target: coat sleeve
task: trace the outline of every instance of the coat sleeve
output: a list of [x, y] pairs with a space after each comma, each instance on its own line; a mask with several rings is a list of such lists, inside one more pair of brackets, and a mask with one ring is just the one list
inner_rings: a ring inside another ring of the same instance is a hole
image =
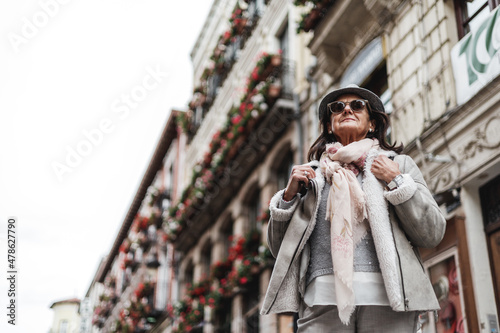
[[284, 190], [281, 190], [273, 196], [270, 202], [270, 219], [268, 225], [268, 232], [267, 239], [269, 248], [273, 256], [276, 258], [282, 243], [284, 236], [294, 212], [300, 202], [300, 198], [296, 197], [285, 206], [281, 203]]
[[433, 197], [418, 167], [411, 157], [404, 155], [400, 155], [395, 158], [404, 179], [402, 186], [392, 191], [385, 192], [386, 199], [393, 205], [402, 227], [411, 243], [415, 246], [420, 247], [429, 248], [437, 246], [444, 236], [446, 225], [446, 221], [439, 207]]

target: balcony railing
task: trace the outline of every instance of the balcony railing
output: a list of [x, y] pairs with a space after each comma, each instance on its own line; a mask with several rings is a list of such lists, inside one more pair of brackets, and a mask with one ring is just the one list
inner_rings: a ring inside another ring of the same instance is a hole
[[[239, 54], [252, 34], [260, 18], [264, 12], [268, 1], [264, 0], [248, 0], [246, 9], [237, 5], [234, 10], [230, 20], [230, 29], [221, 36], [217, 45], [210, 58], [213, 60], [213, 68], [206, 68], [204, 71], [200, 80], [200, 84], [195, 90], [192, 101], [190, 104], [192, 121], [187, 128], [190, 135], [194, 135], [196, 133], [208, 111], [211, 107], [217, 95], [218, 90], [224, 83], [233, 66], [238, 59]], [[201, 100], [199, 94], [203, 95]]]
[[[171, 241], [175, 241], [177, 248], [188, 248], [213, 219], [206, 219], [205, 217], [216, 216], [215, 212], [221, 210], [233, 194], [233, 187], [244, 181], [242, 174], [248, 174], [260, 160], [254, 158], [263, 154], [281, 134], [289, 123], [293, 120], [293, 86], [294, 70], [292, 64], [284, 59], [279, 55], [269, 55], [265, 54], [257, 63], [248, 80], [247, 93], [242, 97], [240, 105], [234, 107], [229, 111], [227, 121], [211, 140], [211, 144], [203, 159], [194, 168], [191, 184], [187, 186], [180, 199], [179, 203], [170, 209], [164, 223], [164, 229]], [[270, 139], [262, 143], [260, 133], [264, 130]], [[235, 175], [232, 168], [236, 164], [242, 171]], [[202, 213], [210, 206], [210, 214]], [[188, 239], [183, 237], [177, 238], [184, 233]], [[226, 201], [220, 198], [227, 196]], [[280, 122], [280, 126], [275, 125]]]
[[335, 0], [318, 0], [314, 1], [310, 0], [295, 0], [294, 2], [295, 6], [308, 6], [313, 7], [307, 12], [301, 15], [301, 19], [298, 23], [297, 28], [297, 33], [304, 31], [305, 32], [313, 31], [326, 14], [329, 9], [335, 2]]

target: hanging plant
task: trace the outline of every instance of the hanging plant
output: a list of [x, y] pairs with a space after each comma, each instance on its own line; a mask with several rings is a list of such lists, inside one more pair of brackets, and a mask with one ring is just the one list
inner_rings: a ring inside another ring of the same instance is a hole
[[213, 182], [223, 173], [224, 169], [232, 159], [236, 157], [247, 136], [278, 96], [270, 94], [270, 86], [279, 82], [272, 74], [282, 65], [281, 51], [275, 54], [262, 53], [249, 77], [246, 92], [242, 98], [239, 106], [231, 109], [222, 128], [213, 135], [208, 151], [203, 154], [203, 158], [194, 167], [190, 184], [183, 192], [178, 204], [170, 208], [168, 216], [164, 220], [163, 227], [169, 239], [174, 240], [183, 229], [187, 220], [195, 211], [191, 206], [202, 202], [206, 196], [205, 192], [213, 187]]
[[293, 5], [310, 8], [308, 12], [302, 14], [297, 26], [297, 33], [301, 33], [302, 31], [307, 32], [314, 30], [319, 23], [326, 14], [328, 10], [335, 2], [335, 0], [295, 0]]

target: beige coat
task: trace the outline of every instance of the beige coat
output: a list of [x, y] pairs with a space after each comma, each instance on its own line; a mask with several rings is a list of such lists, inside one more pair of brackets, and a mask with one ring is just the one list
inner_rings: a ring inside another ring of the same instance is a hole
[[[412, 159], [405, 155], [397, 155], [394, 159], [398, 164], [405, 181], [401, 187], [389, 192], [384, 190], [384, 184], [376, 178], [370, 171], [373, 160], [379, 154], [394, 156], [393, 152], [381, 151], [372, 149], [367, 156], [363, 178], [363, 189], [366, 195], [369, 221], [382, 274], [387, 293], [392, 309], [396, 311], [422, 311], [439, 309], [439, 305], [430, 282], [423, 268], [417, 247], [436, 247], [444, 236], [446, 224], [445, 219], [427, 187], [420, 171]], [[268, 227], [268, 242], [271, 252], [277, 258], [260, 314], [298, 312], [300, 302], [305, 292], [305, 279], [309, 258], [309, 247], [308, 240], [314, 228], [322, 190], [325, 180], [317, 161], [313, 161], [309, 164], [316, 169], [316, 176], [311, 182], [310, 188], [304, 196], [295, 199], [292, 206], [287, 209], [279, 209], [278, 205], [283, 194], [283, 189], [274, 195], [270, 204], [271, 217]]]

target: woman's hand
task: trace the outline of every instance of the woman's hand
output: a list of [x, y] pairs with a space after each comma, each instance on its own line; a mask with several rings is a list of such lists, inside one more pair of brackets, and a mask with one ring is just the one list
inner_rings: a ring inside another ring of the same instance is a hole
[[290, 178], [286, 188], [284, 192], [283, 199], [286, 201], [290, 201], [294, 198], [296, 194], [300, 192], [302, 185], [302, 181], [306, 187], [309, 185], [309, 180], [315, 177], [315, 170], [310, 166], [305, 164], [303, 165], [297, 165], [293, 166]]
[[401, 174], [398, 163], [390, 159], [384, 155], [380, 155], [375, 158], [372, 164], [371, 171], [376, 178], [384, 181], [387, 183], [391, 182], [397, 175]]

